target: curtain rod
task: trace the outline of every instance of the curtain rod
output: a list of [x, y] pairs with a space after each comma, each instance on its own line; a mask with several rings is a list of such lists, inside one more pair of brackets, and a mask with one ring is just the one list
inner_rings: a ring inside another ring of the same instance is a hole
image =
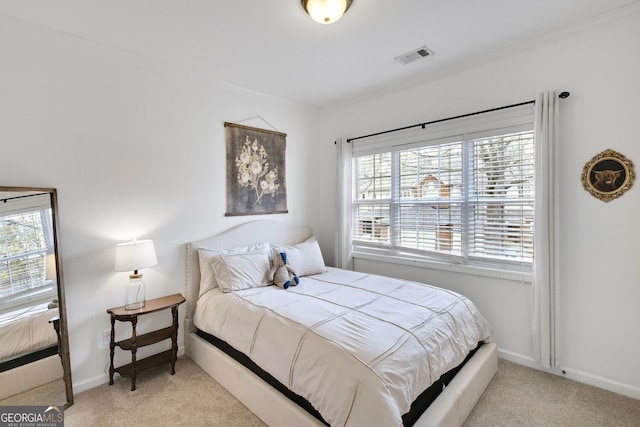
[[[528, 101], [519, 103], [476, 112], [445, 118], [422, 123], [389, 130], [379, 132], [362, 136], [347, 139], [347, 143], [357, 140], [385, 134], [409, 129], [419, 127], [425, 128], [425, 126], [433, 124], [452, 120], [472, 116], [501, 110], [520, 106], [535, 103], [535, 100]], [[564, 91], [559, 94], [560, 99], [567, 98], [571, 93]]]
[[43, 195], [49, 193], [35, 193], [37, 194], [32, 194], [19, 196], [9, 197], [0, 199], [0, 202], [6, 203], [11, 200], [19, 199], [37, 196]]

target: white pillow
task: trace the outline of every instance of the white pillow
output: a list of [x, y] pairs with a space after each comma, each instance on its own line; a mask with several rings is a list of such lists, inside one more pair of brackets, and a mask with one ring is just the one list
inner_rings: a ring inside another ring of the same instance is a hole
[[318, 243], [314, 236], [305, 241], [292, 246], [278, 246], [274, 245], [275, 249], [282, 252], [286, 252], [288, 262], [298, 276], [306, 276], [326, 272], [326, 269], [322, 254]]
[[257, 251], [263, 251], [268, 254], [270, 253], [270, 246], [268, 242], [262, 242], [257, 244], [248, 246], [243, 246], [227, 249], [215, 249], [199, 248], [198, 250], [200, 273], [201, 275], [199, 293], [199, 297], [208, 291], [217, 287], [218, 287], [211, 264], [211, 259], [216, 256], [222, 254], [226, 254], [243, 253]]
[[215, 256], [211, 259], [211, 264], [217, 284], [223, 292], [229, 292], [271, 285], [268, 280], [268, 275], [270, 268], [270, 264], [268, 254], [262, 251], [250, 252], [232, 254], [223, 254]]

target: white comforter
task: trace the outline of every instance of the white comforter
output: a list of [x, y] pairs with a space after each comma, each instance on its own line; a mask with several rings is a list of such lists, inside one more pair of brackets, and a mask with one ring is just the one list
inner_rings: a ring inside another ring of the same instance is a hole
[[307, 399], [332, 426], [358, 426], [369, 425], [402, 426], [401, 415], [409, 411], [411, 402], [443, 374], [461, 363], [469, 352], [481, 341], [489, 341], [490, 326], [469, 300], [457, 293], [418, 283], [330, 268], [326, 273], [302, 278], [299, 285], [285, 290], [272, 286], [225, 293], [216, 288], [200, 297], [196, 307], [193, 321], [198, 328], [227, 342], [250, 358], [291, 390]]
[[53, 326], [49, 321], [58, 315], [58, 308], [48, 309], [48, 303], [35, 306], [6, 313], [0, 316], [0, 361], [4, 361], [36, 351], [57, 344], [57, 336]]

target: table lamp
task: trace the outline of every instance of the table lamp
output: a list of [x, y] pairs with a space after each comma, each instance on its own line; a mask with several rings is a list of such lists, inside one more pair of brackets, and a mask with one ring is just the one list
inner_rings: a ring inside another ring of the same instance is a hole
[[125, 305], [125, 309], [130, 310], [141, 309], [145, 304], [145, 288], [142, 279], [142, 275], [138, 270], [156, 265], [157, 261], [154, 244], [152, 240], [136, 240], [129, 242], [121, 243], [116, 246], [115, 267], [115, 271], [132, 271], [127, 289]]

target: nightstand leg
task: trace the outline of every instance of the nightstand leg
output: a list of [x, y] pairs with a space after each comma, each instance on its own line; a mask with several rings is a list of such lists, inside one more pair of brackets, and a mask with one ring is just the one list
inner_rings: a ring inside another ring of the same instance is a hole
[[136, 330], [137, 322], [137, 317], [133, 317], [131, 321], [132, 323], [132, 346], [131, 350], [132, 360], [132, 365], [131, 370], [132, 376], [131, 380], [132, 382], [131, 391], [136, 391], [136, 379], [137, 375], [136, 364], [137, 342], [137, 334]]
[[114, 384], [113, 378], [114, 372], [114, 360], [115, 338], [115, 333], [114, 329], [115, 325], [115, 317], [111, 315], [111, 324], [110, 347], [110, 361], [109, 376], [110, 380], [109, 381], [109, 386]]
[[174, 306], [171, 308], [172, 312], [172, 316], [173, 320], [172, 327], [172, 343], [171, 364], [171, 375], [175, 375], [175, 366], [177, 359], [177, 343], [178, 321], [178, 306]]

